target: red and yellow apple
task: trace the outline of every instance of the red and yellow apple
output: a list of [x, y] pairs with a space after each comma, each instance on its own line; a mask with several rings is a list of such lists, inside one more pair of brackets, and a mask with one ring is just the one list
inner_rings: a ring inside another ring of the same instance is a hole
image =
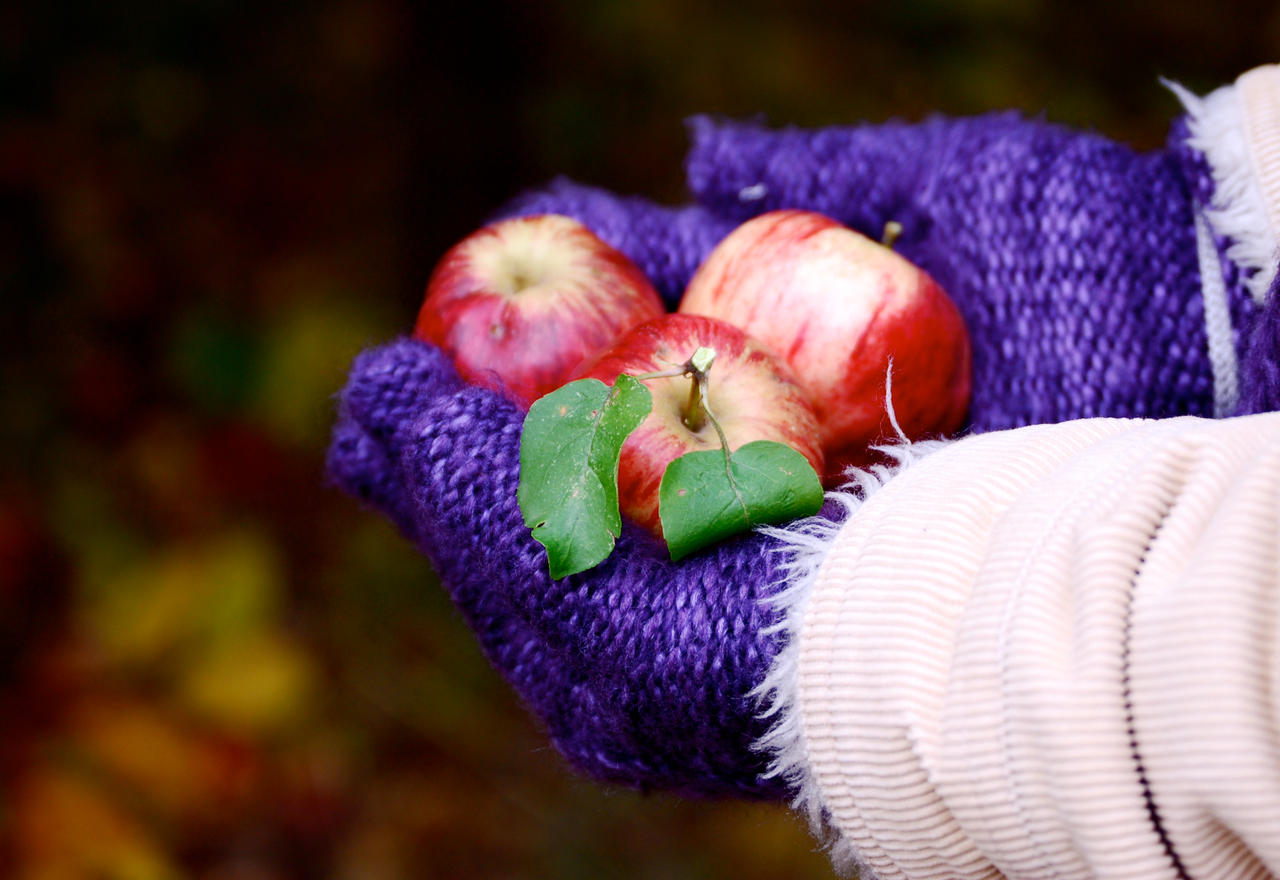
[[455, 245], [443, 256], [430, 277], [413, 335], [445, 350], [466, 381], [501, 391], [524, 407], [563, 384], [580, 362], [620, 338], [628, 329], [664, 314], [664, 304], [648, 279], [636, 265], [578, 221], [562, 215], [546, 214], [503, 220], [481, 228]]
[[[707, 373], [707, 407], [721, 426], [731, 451], [757, 439], [784, 443], [801, 453], [820, 475], [823, 471], [823, 455], [818, 438], [818, 424], [807, 393], [785, 361], [737, 327], [717, 319], [692, 315], [670, 314], [633, 328], [614, 346], [575, 370], [574, 378], [596, 378], [610, 385], [622, 372], [634, 376], [671, 370], [687, 362], [698, 348], [713, 348], [716, 358]], [[668, 463], [688, 452], [722, 449], [717, 430], [697, 407], [689, 377], [670, 376], [643, 380], [654, 400], [650, 413], [621, 446], [618, 475], [620, 510], [660, 538], [662, 533], [658, 510], [660, 485]]]
[[713, 249], [690, 281], [677, 311], [733, 322], [782, 356], [807, 388], [818, 419], [827, 465], [824, 482], [837, 482], [847, 465], [871, 462], [870, 446], [894, 437], [885, 402], [886, 375], [892, 362], [892, 408], [897, 421], [909, 439], [953, 433], [964, 424], [970, 396], [971, 348], [964, 321], [953, 301], [927, 273], [891, 249], [819, 213], [786, 209], [763, 214], [737, 227]]

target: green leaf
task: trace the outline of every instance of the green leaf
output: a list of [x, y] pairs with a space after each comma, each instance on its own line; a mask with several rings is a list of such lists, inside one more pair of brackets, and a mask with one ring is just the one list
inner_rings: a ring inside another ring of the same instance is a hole
[[550, 575], [556, 579], [593, 567], [609, 556], [621, 531], [617, 483], [618, 460], [622, 444], [648, 414], [653, 404], [649, 390], [632, 377], [621, 374], [611, 387], [596, 379], [574, 381], [537, 400], [526, 415], [521, 438], [520, 475], [517, 497], [525, 521], [535, 539], [547, 549]]
[[659, 490], [659, 516], [672, 560], [678, 560], [703, 547], [762, 524], [776, 524], [818, 512], [824, 497], [819, 477], [803, 455], [785, 444], [769, 441], [756, 441], [746, 444], [728, 456], [723, 449], [692, 452], [673, 460], [665, 471]]

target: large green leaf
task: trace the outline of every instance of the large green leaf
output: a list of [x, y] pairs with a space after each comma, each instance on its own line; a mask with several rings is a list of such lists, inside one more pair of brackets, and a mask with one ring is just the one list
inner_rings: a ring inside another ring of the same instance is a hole
[[822, 505], [823, 493], [819, 478], [802, 454], [783, 444], [770, 441], [753, 441], [728, 455], [724, 449], [692, 452], [674, 460], [665, 471], [659, 490], [659, 515], [671, 558], [676, 561], [703, 547], [762, 524], [775, 524], [816, 513]]
[[525, 419], [521, 440], [518, 500], [526, 524], [532, 531], [532, 536], [547, 549], [550, 575], [556, 579], [591, 568], [608, 557], [621, 530], [617, 484], [618, 459], [623, 442], [652, 409], [652, 399], [648, 390], [637, 380], [622, 374], [611, 387], [596, 379], [574, 381], [535, 401]]

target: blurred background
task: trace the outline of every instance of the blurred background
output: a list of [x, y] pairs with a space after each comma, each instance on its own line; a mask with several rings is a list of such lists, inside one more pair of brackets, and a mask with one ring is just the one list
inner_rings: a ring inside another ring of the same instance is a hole
[[336, 393], [357, 350], [409, 330], [434, 260], [508, 198], [558, 174], [671, 203], [683, 200], [684, 116], [701, 111], [807, 126], [1012, 108], [1099, 131], [1143, 149], [1159, 148], [1178, 108], [1159, 76], [1203, 93], [1259, 63], [1280, 60], [1280, 8], [1270, 1], [1206, 4], [1197, 0], [903, 0], [899, 2], [547, 0], [541, 4], [326, 0], [281, 4], [140, 0], [130, 3], [16, 3], [0, 10], [0, 871], [21, 878], [692, 878], [830, 877], [829, 866], [800, 821], [780, 806], [697, 802], [600, 786], [572, 775], [478, 650], [426, 565], [388, 524], [330, 488], [321, 469]]

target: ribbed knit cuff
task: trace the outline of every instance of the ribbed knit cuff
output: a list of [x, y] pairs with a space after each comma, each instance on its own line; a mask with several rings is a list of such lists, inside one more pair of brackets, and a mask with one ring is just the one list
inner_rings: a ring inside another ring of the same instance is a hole
[[1280, 766], [1276, 739], [1277, 501], [1280, 496], [1280, 412], [1233, 419], [1085, 420], [976, 435], [954, 443], [885, 481], [825, 542], [797, 539], [809, 563], [787, 599], [791, 640], [772, 686], [783, 700], [770, 741], [839, 866], [890, 880], [980, 880], [1056, 877], [1263, 877], [1280, 872]]
[[1269, 224], [1269, 232], [1272, 244], [1273, 270], [1277, 246], [1280, 241], [1280, 64], [1257, 68], [1241, 76], [1237, 82], [1251, 157]]
[[1212, 175], [1215, 190], [1205, 215], [1215, 235], [1228, 241], [1227, 255], [1244, 274], [1246, 286], [1255, 302], [1262, 305], [1280, 263], [1280, 64], [1255, 68], [1239, 77], [1234, 84], [1224, 86], [1201, 98], [1174, 83], [1167, 83], [1188, 110], [1189, 144], [1203, 153]]
[[[939, 798], [920, 751], [936, 754], [937, 722], [954, 646], [954, 631], [988, 542], [992, 524], [1024, 486], [1100, 435], [1121, 429], [1125, 422], [1097, 420], [1072, 423], [1081, 427], [1062, 442], [1055, 427], [1043, 425], [982, 435], [951, 443], [898, 446], [894, 468], [859, 475], [841, 496], [850, 513], [841, 524], [819, 531], [804, 524], [776, 534], [792, 543], [796, 561], [788, 590], [775, 598], [785, 612], [789, 640], [764, 686], [773, 700], [774, 727], [759, 745], [775, 756], [774, 772], [786, 777], [797, 794], [794, 804], [828, 848], [836, 871], [892, 880], [930, 876], [950, 880], [995, 876]], [[995, 450], [979, 454], [980, 468], [953, 467], [948, 460], [973, 461], [975, 450]], [[911, 516], [899, 514], [903, 488]]]
[[772, 757], [768, 776], [782, 778], [796, 794], [791, 806], [807, 818], [813, 833], [828, 845], [836, 870], [844, 874], [856, 870], [860, 876], [874, 877], [873, 869], [832, 816], [828, 792], [822, 791], [815, 768], [813, 731], [808, 729], [801, 704], [799, 668], [803, 654], [811, 650], [812, 640], [803, 633], [819, 573], [834, 546], [863, 505], [896, 477], [931, 455], [949, 446], [953, 441], [935, 440], [881, 447], [891, 463], [848, 471], [849, 482], [827, 495], [829, 506], [843, 509], [843, 516], [818, 516], [783, 527], [762, 530], [781, 540], [792, 558], [785, 570], [784, 588], [771, 596], [770, 602], [782, 615], [774, 630], [786, 633], [785, 645], [774, 660], [767, 677], [754, 694], [767, 708], [764, 714], [772, 725], [754, 747]]

